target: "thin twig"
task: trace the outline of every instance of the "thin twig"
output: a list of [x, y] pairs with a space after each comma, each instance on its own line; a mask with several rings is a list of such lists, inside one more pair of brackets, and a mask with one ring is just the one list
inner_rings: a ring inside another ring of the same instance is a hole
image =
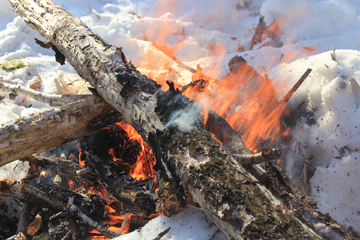
[[92, 95], [52, 95], [39, 92], [22, 86], [18, 86], [9, 84], [2, 82], [0, 82], [0, 89], [5, 92], [24, 96], [29, 97], [37, 101], [47, 103], [51, 106], [59, 106], [64, 105], [90, 96]]
[[157, 235], [158, 236], [153, 239], [154, 240], [159, 240], [166, 234], [170, 231], [171, 227], [168, 228], [162, 232]]
[[234, 157], [239, 163], [244, 165], [249, 164], [257, 164], [263, 162], [277, 159], [281, 156], [281, 152], [279, 150], [270, 148], [271, 147], [264, 147], [261, 152], [254, 154], [233, 154]]
[[306, 71], [296, 83], [289, 91], [284, 97], [281, 101], [280, 103], [284, 103], [288, 102], [291, 97], [292, 97], [293, 93], [295, 93], [297, 90], [308, 76], [311, 73], [312, 69], [308, 68]]
[[331, 57], [332, 60], [336, 62], [336, 58], [335, 51], [334, 47], [332, 47], [332, 53], [330, 53]]
[[121, 227], [121, 229], [119, 235], [122, 235], [122, 233], [124, 229], [126, 223], [128, 219], [129, 213], [126, 213], [126, 215]]
[[72, 235], [72, 231], [70, 229], [66, 234], [61, 240], [65, 240], [70, 239], [71, 235]]

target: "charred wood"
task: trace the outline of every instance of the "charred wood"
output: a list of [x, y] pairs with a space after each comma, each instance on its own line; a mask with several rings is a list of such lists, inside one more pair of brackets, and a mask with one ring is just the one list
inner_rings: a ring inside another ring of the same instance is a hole
[[[132, 179], [129, 175], [124, 174], [125, 173], [123, 169], [111, 159], [97, 156], [91, 153], [86, 152], [86, 164], [95, 171], [96, 171], [102, 180], [102, 182], [106, 184], [109, 192], [119, 201], [123, 202], [122, 212], [125, 213], [130, 212], [142, 216], [147, 216], [155, 212], [155, 205], [151, 191], [149, 188], [149, 180], [141, 181], [137, 181], [136, 179]], [[123, 174], [114, 174], [114, 172], [120, 173], [122, 172]]]
[[64, 177], [68, 180], [69, 179], [74, 181], [77, 183], [83, 182], [86, 185], [90, 185], [92, 186], [98, 181], [92, 169], [85, 167], [66, 159], [60, 158], [54, 156], [47, 158], [41, 158], [31, 155], [20, 160], [24, 161], [28, 161], [30, 163], [35, 164], [41, 167], [51, 171], [56, 172], [59, 176]]

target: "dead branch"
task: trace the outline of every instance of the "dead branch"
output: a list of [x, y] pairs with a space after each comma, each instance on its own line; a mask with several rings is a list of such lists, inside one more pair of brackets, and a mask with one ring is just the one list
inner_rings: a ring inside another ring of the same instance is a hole
[[17, 86], [9, 84], [2, 82], [0, 82], [0, 86], [1, 90], [7, 93], [13, 93], [11, 94], [21, 95], [32, 98], [33, 99], [37, 101], [47, 103], [51, 106], [61, 106], [82, 99], [83, 99], [88, 97], [92, 95], [52, 95], [43, 93], [21, 86]]

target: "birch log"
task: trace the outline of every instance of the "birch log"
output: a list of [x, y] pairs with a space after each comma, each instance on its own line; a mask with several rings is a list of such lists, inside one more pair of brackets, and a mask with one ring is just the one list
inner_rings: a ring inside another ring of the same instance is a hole
[[132, 65], [128, 63], [121, 49], [107, 43], [95, 34], [78, 19], [48, 0], [35, 1], [15, 0], [9, 0], [16, 11], [29, 26], [36, 30], [53, 44], [66, 58], [72, 65], [81, 77], [87, 80], [105, 100], [120, 112], [126, 121], [132, 125], [154, 148], [157, 155], [157, 161], [174, 181], [181, 184], [201, 206], [206, 213], [229, 238], [240, 239], [279, 238], [308, 239], [321, 239], [316, 233], [282, 207], [282, 203], [278, 200], [240, 165], [235, 159], [220, 146], [202, 126], [196, 124], [188, 131], [181, 130], [176, 123], [172, 126], [169, 122], [171, 116], [182, 111], [193, 107], [192, 103], [186, 98], [175, 93], [161, 92], [160, 88], [156, 83], [139, 73]]
[[[89, 134], [93, 131], [106, 126], [102, 125], [96, 125], [96, 121], [102, 122], [101, 118], [112, 110], [111, 106], [99, 97], [95, 96], [90, 97], [58, 108], [54, 108], [10, 121], [4, 124], [0, 125], [0, 166], [4, 165], [10, 162], [27, 156], [34, 153], [40, 153], [63, 144], [70, 139], [75, 139]], [[122, 121], [117, 113], [115, 121]], [[90, 127], [91, 124], [95, 124], [96, 127]]]

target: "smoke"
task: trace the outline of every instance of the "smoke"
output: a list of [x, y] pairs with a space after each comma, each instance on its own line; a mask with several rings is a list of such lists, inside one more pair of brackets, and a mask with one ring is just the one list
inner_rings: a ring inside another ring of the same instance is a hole
[[183, 109], [178, 110], [173, 113], [170, 117], [170, 119], [164, 127], [164, 129], [168, 128], [173, 125], [177, 125], [180, 130], [185, 132], [190, 131], [194, 128], [195, 124], [199, 117], [200, 106], [199, 102], [194, 104], [189, 104]]

